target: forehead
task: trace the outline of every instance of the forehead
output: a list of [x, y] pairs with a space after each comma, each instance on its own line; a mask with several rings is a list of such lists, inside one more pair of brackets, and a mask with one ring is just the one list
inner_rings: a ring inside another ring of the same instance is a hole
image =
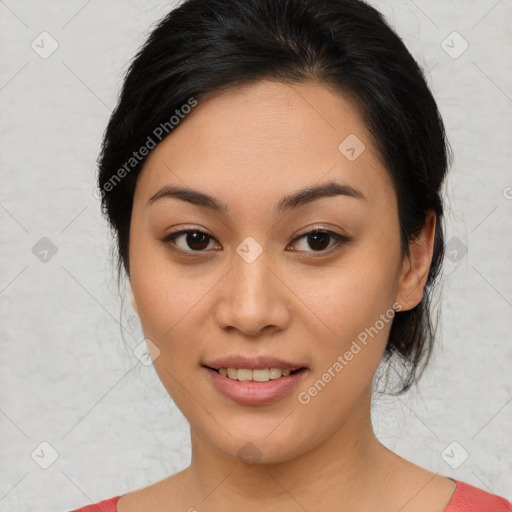
[[388, 174], [381, 163], [372, 142], [369, 131], [355, 105], [346, 97], [329, 87], [316, 83], [287, 84], [273, 81], [261, 81], [253, 84], [230, 88], [199, 103], [150, 154], [138, 179], [138, 195], [147, 199], [160, 187], [170, 183], [200, 189], [224, 198], [226, 203], [245, 197], [245, 204], [281, 197], [283, 193], [326, 181], [336, 180], [366, 191], [365, 195], [393, 193]]

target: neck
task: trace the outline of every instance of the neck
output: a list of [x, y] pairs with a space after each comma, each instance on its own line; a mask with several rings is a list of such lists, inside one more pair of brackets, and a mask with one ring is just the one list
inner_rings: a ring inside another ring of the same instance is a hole
[[298, 504], [307, 510], [318, 510], [325, 506], [331, 506], [338, 510], [352, 510], [367, 497], [369, 490], [385, 486], [386, 474], [384, 461], [389, 461], [389, 450], [380, 443], [373, 432], [370, 416], [370, 392], [368, 399], [326, 439], [319, 440], [303, 453], [293, 454], [294, 441], [289, 439], [290, 457], [280, 462], [248, 464], [219, 450], [195, 431], [191, 429], [192, 459], [190, 466], [184, 471], [190, 491], [190, 496], [195, 496], [195, 502], [199, 508], [228, 511], [243, 510], [247, 511], [278, 510], [285, 512], [298, 509]]

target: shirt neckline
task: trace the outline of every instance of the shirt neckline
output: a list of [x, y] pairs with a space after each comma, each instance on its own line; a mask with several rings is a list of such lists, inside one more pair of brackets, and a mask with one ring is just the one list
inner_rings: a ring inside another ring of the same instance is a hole
[[447, 505], [444, 510], [444, 512], [448, 512], [448, 509], [454, 500], [455, 497], [458, 493], [460, 488], [459, 486], [459, 482], [455, 479], [450, 477], [446, 477], [448, 478], [455, 483], [456, 486], [454, 491]]
[[[444, 512], [448, 512], [448, 509], [452, 503], [455, 497], [458, 493], [460, 489], [459, 484], [459, 482], [453, 478], [449, 477], [445, 477], [450, 479], [451, 481], [455, 483], [455, 489], [447, 505], [444, 510]], [[118, 497], [117, 495], [115, 505], [116, 503], [116, 512], [118, 512], [117, 502], [118, 504], [118, 502], [125, 494], [119, 496]]]

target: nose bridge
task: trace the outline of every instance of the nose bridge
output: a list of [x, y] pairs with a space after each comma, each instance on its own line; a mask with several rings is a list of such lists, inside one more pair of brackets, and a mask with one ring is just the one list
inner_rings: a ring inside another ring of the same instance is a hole
[[270, 325], [284, 328], [289, 320], [289, 312], [285, 290], [278, 283], [270, 268], [269, 254], [252, 238], [248, 237], [237, 247], [232, 259], [232, 271], [229, 275], [221, 302], [217, 311], [217, 321], [219, 326], [226, 327], [231, 326], [247, 333], [256, 334], [262, 329]]
[[235, 293], [249, 297], [253, 296], [262, 298], [265, 295], [271, 295], [271, 283], [269, 282], [270, 272], [268, 266], [269, 261], [267, 255], [263, 253], [253, 260], [249, 261], [238, 255], [239, 256], [233, 258], [233, 284], [237, 289]]

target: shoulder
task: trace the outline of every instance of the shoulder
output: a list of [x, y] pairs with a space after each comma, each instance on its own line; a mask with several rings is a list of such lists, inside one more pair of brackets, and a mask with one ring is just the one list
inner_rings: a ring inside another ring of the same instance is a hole
[[117, 496], [100, 502], [95, 504], [88, 505], [84, 507], [70, 511], [73, 512], [117, 512], [117, 503], [120, 497], [121, 496]]
[[512, 503], [506, 499], [461, 481], [455, 481], [456, 485], [456, 490], [445, 511], [446, 512], [479, 512], [483, 511], [490, 512], [512, 512]]

